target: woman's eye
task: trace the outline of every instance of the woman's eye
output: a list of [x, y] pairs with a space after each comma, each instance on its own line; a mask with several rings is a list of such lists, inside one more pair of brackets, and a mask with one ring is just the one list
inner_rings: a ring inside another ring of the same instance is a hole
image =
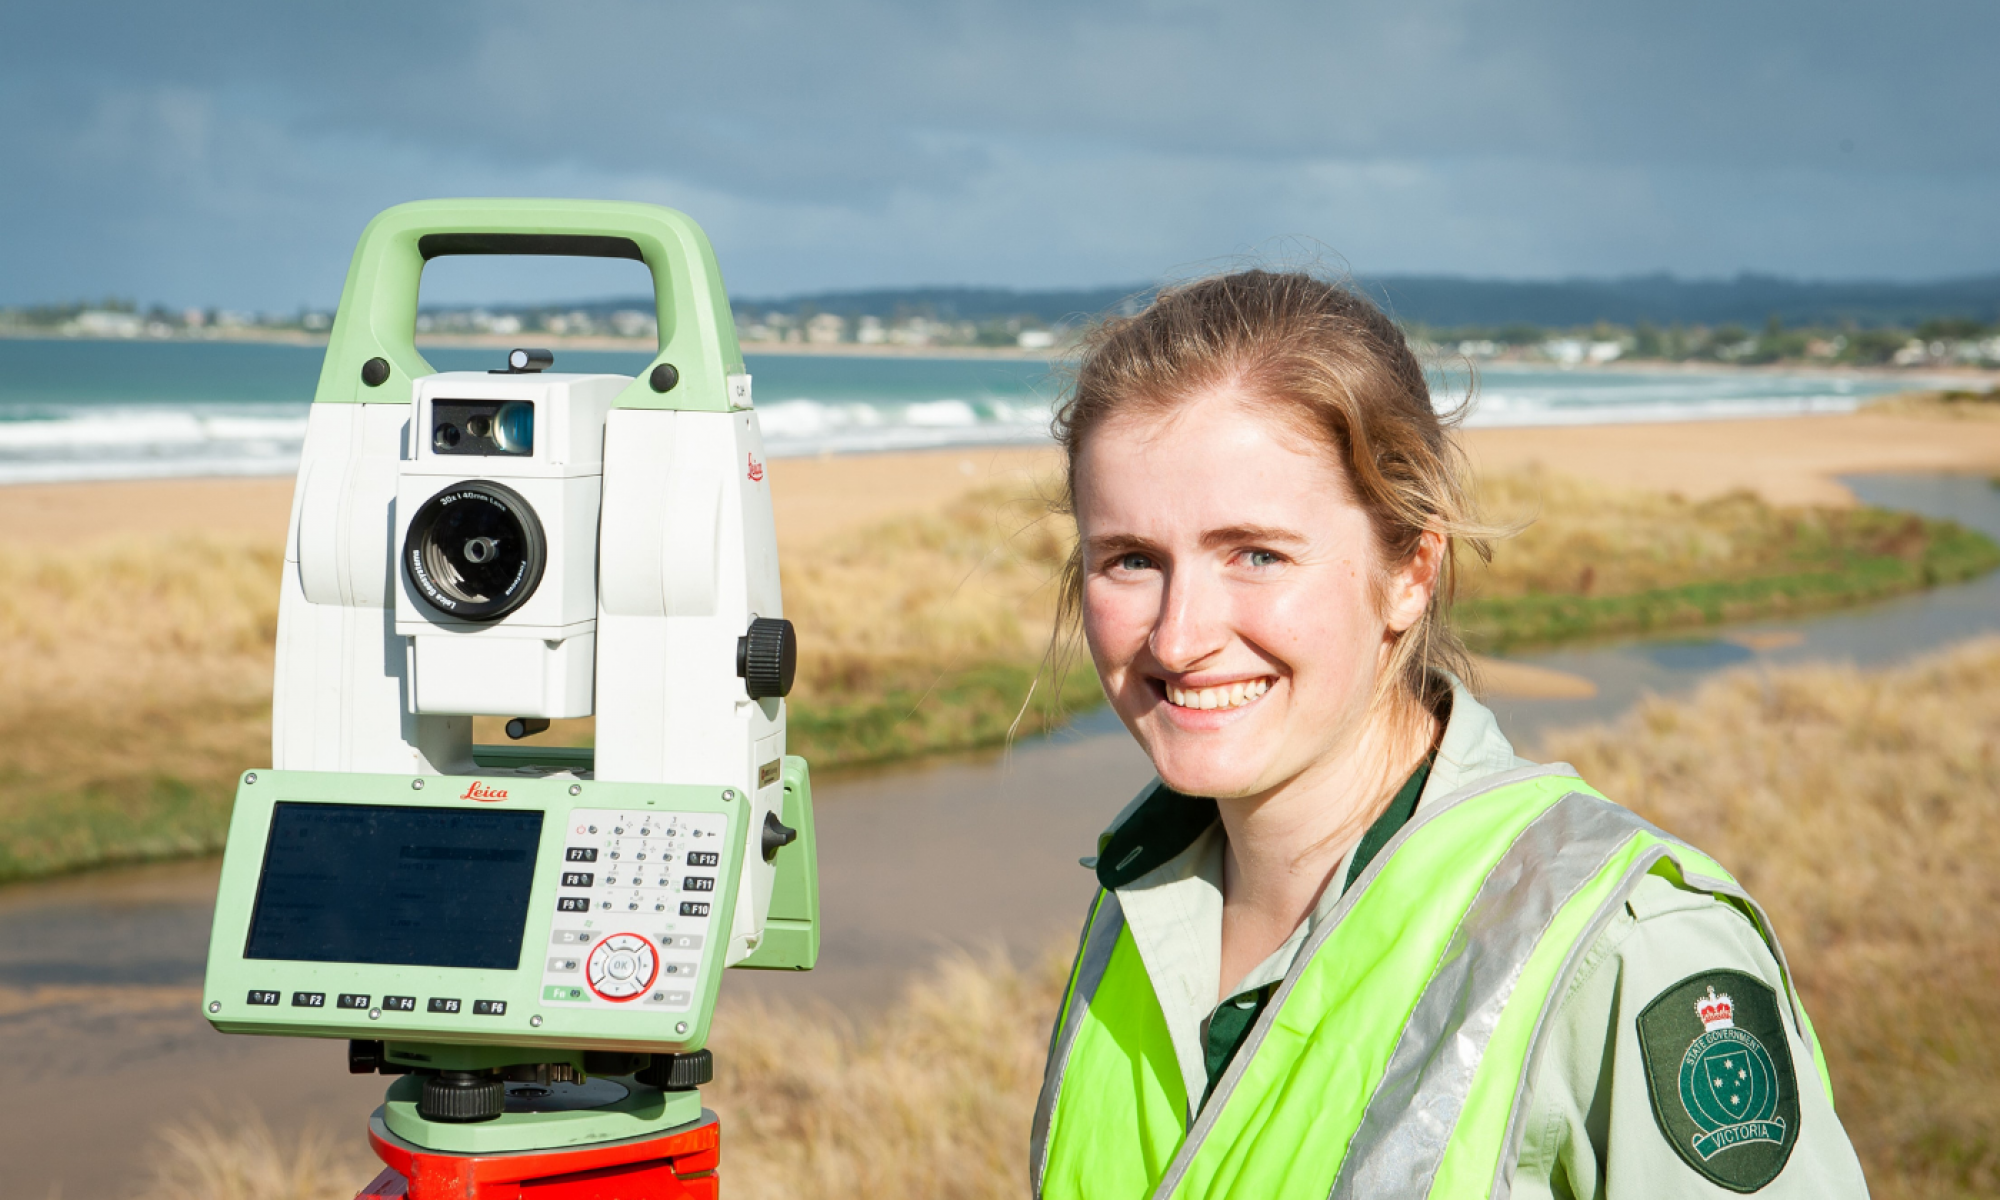
[[1279, 556], [1273, 552], [1262, 550], [1252, 550], [1247, 553], [1246, 558], [1250, 566], [1260, 568], [1275, 566], [1280, 562]]
[[1143, 571], [1151, 569], [1153, 565], [1152, 561], [1148, 556], [1138, 553], [1128, 553], [1118, 558], [1118, 565], [1121, 570], [1132, 571]]

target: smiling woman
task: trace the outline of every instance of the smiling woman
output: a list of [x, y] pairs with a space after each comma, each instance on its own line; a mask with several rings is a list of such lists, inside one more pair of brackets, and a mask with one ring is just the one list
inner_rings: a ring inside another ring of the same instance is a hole
[[[1188, 284], [1094, 333], [1058, 422], [1078, 540], [1066, 593], [1110, 702], [1159, 775], [1098, 839], [1096, 896], [1054, 1034], [1030, 1149], [1038, 1196], [1570, 1195], [1621, 1198], [1770, 1190], [1779, 1195], [1862, 1196], [1866, 1186], [1832, 1106], [1819, 1049], [1768, 921], [1721, 866], [1605, 798], [1566, 766], [1521, 761], [1465, 684], [1466, 655], [1445, 623], [1460, 549], [1486, 556], [1489, 531], [1472, 516], [1449, 431], [1400, 332], [1362, 297], [1309, 276], [1252, 271]], [[1725, 1041], [1771, 1085], [1748, 1093], [1708, 1066]]]

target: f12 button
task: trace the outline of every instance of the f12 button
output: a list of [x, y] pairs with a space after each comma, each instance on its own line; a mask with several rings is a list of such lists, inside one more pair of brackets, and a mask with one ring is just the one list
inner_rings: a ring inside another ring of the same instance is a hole
[[475, 1000], [473, 1008], [474, 1015], [487, 1016], [505, 1016], [507, 1005], [506, 1001], [492, 1000]]

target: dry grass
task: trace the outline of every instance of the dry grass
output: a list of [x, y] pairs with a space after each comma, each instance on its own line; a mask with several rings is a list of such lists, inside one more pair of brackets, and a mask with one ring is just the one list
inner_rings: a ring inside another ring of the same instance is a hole
[[382, 1169], [364, 1144], [315, 1129], [289, 1136], [275, 1135], [261, 1119], [251, 1114], [238, 1119], [200, 1118], [168, 1125], [158, 1133], [155, 1174], [139, 1194], [141, 1200], [349, 1200]]
[[1826, 667], [1718, 679], [1686, 703], [1651, 702], [1613, 730], [1553, 736], [1546, 757], [1569, 760], [1606, 793], [1708, 851], [1732, 868], [1767, 908], [1786, 944], [1831, 1064], [1838, 1104], [1879, 1198], [1989, 1196], [2000, 1192], [2000, 947], [1992, 928], [2000, 909], [2000, 641], [1987, 640], [1912, 667], [1881, 673]]
[[0, 880], [78, 866], [210, 852], [219, 846], [236, 772], [269, 759], [269, 706], [280, 547], [257, 542], [187, 537], [166, 542], [112, 542], [68, 548], [0, 547], [0, 744], [8, 749], [0, 770]]
[[703, 1095], [724, 1117], [723, 1179], [731, 1197], [969, 1200], [1018, 1196], [1025, 1185], [1025, 1150], [1052, 1018], [1068, 965], [1067, 954], [1051, 954], [1035, 971], [1021, 972], [1003, 957], [948, 960], [911, 986], [903, 1001], [861, 1029], [823, 1010], [812, 1020], [760, 1007], [728, 1008], [718, 1014], [717, 1081]]
[[1905, 416], [1927, 417], [1951, 420], [1972, 420], [1985, 421], [2000, 420], [2000, 384], [1995, 384], [1983, 391], [1963, 389], [1898, 393], [1872, 400], [1865, 407], [1870, 411]]

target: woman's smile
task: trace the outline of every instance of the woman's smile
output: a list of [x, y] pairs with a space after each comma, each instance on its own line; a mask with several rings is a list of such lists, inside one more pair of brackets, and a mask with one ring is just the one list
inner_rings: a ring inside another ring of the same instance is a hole
[[1164, 698], [1172, 707], [1189, 710], [1236, 710], [1245, 708], [1255, 703], [1268, 692], [1276, 680], [1269, 675], [1229, 682], [1196, 685], [1178, 684], [1164, 680], [1158, 681]]

